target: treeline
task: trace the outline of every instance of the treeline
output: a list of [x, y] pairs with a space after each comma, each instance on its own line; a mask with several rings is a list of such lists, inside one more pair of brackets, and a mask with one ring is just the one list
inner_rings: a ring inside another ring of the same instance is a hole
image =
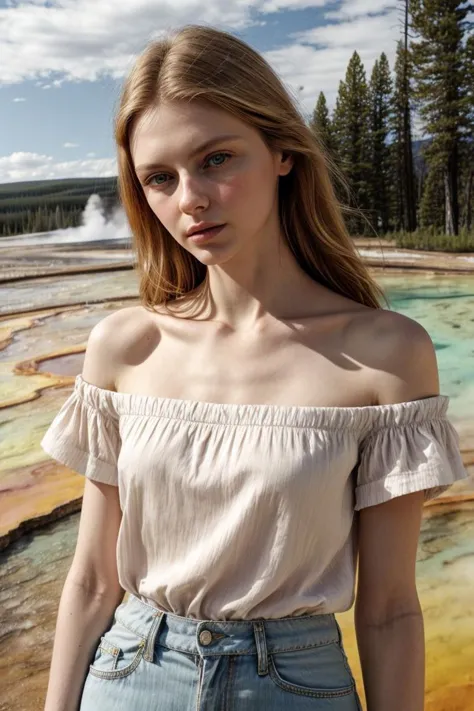
[[[349, 62], [344, 81], [340, 82], [335, 108], [330, 116], [324, 94], [320, 93], [311, 121], [311, 126], [344, 176], [350, 190], [350, 197], [338, 186], [339, 198], [351, 207], [360, 209], [364, 215], [355, 212], [347, 217], [350, 233], [363, 235], [423, 231], [434, 235], [439, 232], [466, 242], [466, 232], [472, 231], [474, 156], [474, 36], [467, 18], [469, 8], [466, 3], [453, 0], [404, 0], [399, 4], [402, 15], [402, 38], [398, 43], [393, 74], [385, 52], [376, 60], [369, 81], [359, 54], [355, 51]], [[421, 142], [420, 153], [414, 156], [412, 136], [414, 106], [418, 113], [422, 132], [428, 138]]]
[[0, 236], [13, 235], [53, 230], [79, 226], [85, 206], [91, 194], [98, 194], [101, 198], [106, 218], [118, 203], [117, 177], [105, 178], [71, 179], [23, 182], [0, 185]]

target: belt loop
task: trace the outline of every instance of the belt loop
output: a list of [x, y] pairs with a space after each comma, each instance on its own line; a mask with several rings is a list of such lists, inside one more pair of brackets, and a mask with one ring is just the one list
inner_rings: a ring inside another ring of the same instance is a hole
[[162, 611], [158, 611], [153, 614], [154, 619], [150, 627], [147, 637], [146, 645], [144, 654], [144, 658], [146, 661], [153, 662], [154, 654], [155, 640], [161, 624], [164, 619], [165, 613]]
[[258, 674], [262, 676], [268, 674], [268, 657], [266, 639], [264, 621], [253, 621], [253, 628], [256, 642], [257, 654], [257, 668]]

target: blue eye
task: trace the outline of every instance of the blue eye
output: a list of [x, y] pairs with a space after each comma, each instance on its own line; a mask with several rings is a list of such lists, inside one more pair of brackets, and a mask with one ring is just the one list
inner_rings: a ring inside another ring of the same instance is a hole
[[[210, 161], [216, 158], [223, 157], [226, 159], [231, 157], [229, 153], [224, 152], [220, 152], [215, 154], [208, 159]], [[225, 159], [223, 162], [219, 163], [214, 167], [218, 167], [227, 161]]]
[[[146, 182], [147, 185], [152, 183], [150, 182], [156, 178], [162, 177], [165, 175], [163, 174], [157, 174], [152, 176], [146, 181]], [[155, 185], [162, 185], [165, 183], [155, 183]]]
[[[222, 161], [210, 166], [211, 167], [217, 168], [225, 164], [228, 159], [232, 157], [231, 153], [223, 152], [219, 152], [210, 156], [206, 159], [205, 164], [209, 164], [210, 161], [219, 158], [225, 158]], [[160, 182], [159, 183], [155, 182], [151, 183], [156, 179], [162, 177], [170, 177], [164, 173], [161, 173], [150, 176], [145, 182], [145, 185], [152, 185], [155, 187], [161, 187], [167, 184], [168, 181]]]

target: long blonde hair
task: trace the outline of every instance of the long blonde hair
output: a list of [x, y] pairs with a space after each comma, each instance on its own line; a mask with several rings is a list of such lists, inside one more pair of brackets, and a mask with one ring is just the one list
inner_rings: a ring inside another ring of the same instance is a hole
[[301, 114], [277, 75], [260, 54], [232, 34], [207, 26], [187, 25], [162, 39], [151, 42], [138, 58], [124, 84], [115, 120], [115, 137], [118, 155], [118, 180], [120, 197], [130, 225], [139, 276], [139, 294], [141, 302], [148, 309], [180, 299], [207, 283], [207, 267], [180, 245], [159, 221], [149, 206], [135, 172], [130, 149], [131, 130], [140, 116], [161, 101], [203, 101], [229, 113], [257, 130], [270, 150], [292, 155], [294, 162], [291, 172], [279, 178], [279, 214], [284, 237], [300, 267], [313, 279], [334, 291], [369, 307], [381, 309], [381, 299], [387, 300], [383, 291], [370, 274], [357, 251], [345, 225], [343, 213], [351, 210], [337, 200], [331, 177], [345, 186], [344, 179]]

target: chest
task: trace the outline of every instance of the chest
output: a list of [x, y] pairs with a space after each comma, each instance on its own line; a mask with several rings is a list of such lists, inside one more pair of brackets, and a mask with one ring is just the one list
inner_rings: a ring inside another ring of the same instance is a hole
[[357, 352], [350, 344], [345, 326], [342, 321], [338, 328], [334, 323], [321, 324], [317, 327], [278, 325], [259, 332], [221, 335], [210, 328], [173, 324], [173, 328], [160, 327], [160, 337], [148, 346], [137, 342], [134, 356], [123, 370], [116, 388], [120, 391], [141, 393], [159, 397], [215, 403], [288, 405], [324, 407], [350, 407], [371, 404], [370, 376]]

